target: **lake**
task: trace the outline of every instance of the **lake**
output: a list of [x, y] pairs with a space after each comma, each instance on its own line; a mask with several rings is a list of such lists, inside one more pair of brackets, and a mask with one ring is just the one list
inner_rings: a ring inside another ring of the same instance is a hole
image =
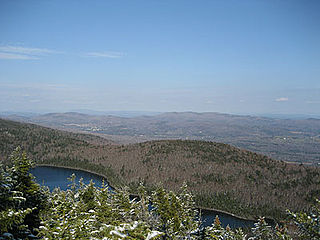
[[[80, 170], [76, 170], [67, 168], [43, 166], [33, 168], [30, 172], [36, 177], [36, 182], [42, 185], [48, 186], [51, 191], [55, 188], [60, 187], [61, 190], [66, 190], [71, 183], [68, 179], [74, 173], [76, 176], [76, 184], [82, 177], [84, 184], [89, 184], [91, 180], [95, 183], [95, 186], [101, 187], [104, 179], [103, 177], [92, 173]], [[107, 182], [105, 179], [105, 185]]]
[[[76, 176], [76, 182], [78, 182], [80, 178], [83, 178], [83, 183], [87, 184], [92, 180], [95, 184], [95, 186], [101, 187], [104, 179], [107, 185], [107, 181], [101, 176], [88, 172], [80, 170], [76, 170], [67, 168], [53, 167], [43, 166], [39, 166], [31, 170], [31, 172], [36, 178], [36, 180], [39, 184], [48, 186], [51, 191], [55, 188], [60, 187], [61, 190], [66, 190], [71, 182], [67, 179], [74, 173]], [[221, 222], [225, 228], [228, 224], [231, 228], [248, 227], [253, 227], [254, 221], [238, 218], [229, 214], [219, 212], [210, 210], [202, 210], [202, 216], [203, 226], [210, 226], [214, 221], [217, 214]]]

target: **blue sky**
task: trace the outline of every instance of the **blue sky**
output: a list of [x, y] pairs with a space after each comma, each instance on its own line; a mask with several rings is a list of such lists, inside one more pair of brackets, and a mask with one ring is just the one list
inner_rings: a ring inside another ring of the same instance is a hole
[[230, 0], [194, 1], [188, 0], [111, 0], [91, 1], [73, 0], [66, 1], [44, 0], [15, 0], [1, 0], [0, 5], [0, 111], [17, 111], [58, 112], [79, 109], [87, 109], [104, 111], [117, 110], [162, 111], [205, 111], [254, 114], [261, 113], [307, 114], [320, 114], [320, 1], [316, 0]]

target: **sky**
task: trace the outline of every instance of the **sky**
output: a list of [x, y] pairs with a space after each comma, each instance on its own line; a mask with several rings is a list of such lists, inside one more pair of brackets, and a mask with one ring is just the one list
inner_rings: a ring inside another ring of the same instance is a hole
[[87, 109], [99, 111], [152, 111], [163, 112], [174, 111], [217, 112], [241, 114], [320, 114], [320, 1], [316, 0], [121, 0], [0, 0], [0, 111], [41, 112], [64, 112], [79, 109]]

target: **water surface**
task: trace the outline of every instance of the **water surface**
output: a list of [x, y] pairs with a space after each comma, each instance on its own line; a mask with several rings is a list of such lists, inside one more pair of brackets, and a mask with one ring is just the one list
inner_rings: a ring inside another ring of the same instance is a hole
[[[48, 186], [51, 191], [55, 188], [60, 187], [61, 190], [66, 190], [71, 182], [67, 179], [74, 173], [76, 176], [76, 182], [78, 182], [80, 178], [83, 178], [83, 183], [87, 184], [92, 180], [95, 184], [95, 186], [101, 187], [104, 179], [106, 185], [108, 181], [101, 176], [85, 171], [77, 170], [66, 168], [44, 166], [40, 166], [31, 170], [31, 172], [36, 178], [36, 182], [42, 185]], [[223, 227], [225, 227], [228, 225], [232, 228], [247, 227], [253, 227], [254, 221], [247, 220], [235, 217], [229, 214], [208, 210], [201, 210], [202, 220], [202, 226], [207, 226], [211, 225], [214, 221], [216, 216], [218, 215]]]
[[[104, 179], [103, 177], [95, 174], [84, 171], [66, 168], [43, 166], [33, 168], [30, 172], [36, 177], [36, 182], [42, 185], [48, 186], [51, 191], [55, 188], [60, 187], [61, 190], [66, 190], [71, 183], [68, 179], [74, 173], [76, 176], [76, 184], [82, 177], [84, 184], [89, 184], [91, 180], [95, 183], [95, 186], [101, 187]], [[105, 185], [107, 182], [105, 179]]]

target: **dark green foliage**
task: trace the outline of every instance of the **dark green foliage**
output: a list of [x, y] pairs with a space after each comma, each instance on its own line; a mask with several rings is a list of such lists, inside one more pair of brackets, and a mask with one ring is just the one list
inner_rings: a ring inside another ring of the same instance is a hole
[[197, 215], [197, 211], [192, 209], [195, 207], [192, 195], [188, 192], [186, 184], [181, 189], [180, 195], [177, 195], [171, 191], [169, 193], [165, 191], [162, 187], [157, 188], [152, 195], [151, 200], [153, 207], [152, 211], [158, 218], [159, 224], [160, 226], [157, 230], [164, 232], [164, 236], [167, 237], [177, 235], [190, 236], [192, 231], [194, 231], [199, 226], [195, 220]]
[[4, 170], [3, 166], [1, 166], [0, 187], [0, 208], [1, 212], [0, 219], [0, 228], [1, 232], [9, 231], [16, 237], [25, 237], [32, 233], [36, 233], [40, 223], [40, 216], [39, 218], [40, 211], [44, 210], [46, 205], [46, 193], [39, 185], [34, 182], [34, 177], [28, 172], [33, 165], [33, 163], [26, 157], [26, 153], [22, 153], [21, 148], [17, 148], [11, 155], [10, 160], [12, 167], [8, 167]]
[[295, 224], [297, 225], [298, 229], [299, 229], [298, 234], [301, 239], [305, 239], [314, 240], [320, 239], [320, 201], [318, 200], [317, 199], [316, 205], [314, 205], [309, 213], [305, 212], [295, 213], [288, 211]]
[[283, 219], [288, 216], [282, 211], [281, 211], [277, 205], [261, 205], [257, 207], [252, 205], [246, 204], [239, 200], [235, 197], [233, 192], [217, 193], [211, 192], [213, 193], [205, 192], [207, 193], [196, 194], [194, 195], [196, 204], [199, 206], [200, 205], [203, 207], [217, 209], [227, 212], [230, 212], [239, 216], [252, 216], [256, 217], [264, 213], [268, 216], [272, 216], [276, 219]]
[[255, 227], [253, 228], [252, 229], [252, 234], [253, 236], [249, 239], [252, 240], [271, 240], [269, 239], [276, 240], [288, 240], [293, 239], [288, 235], [287, 230], [285, 227], [282, 227], [282, 228], [277, 225], [276, 227], [272, 227], [268, 225], [263, 217], [262, 217], [260, 218], [259, 218], [257, 223], [255, 223]]

